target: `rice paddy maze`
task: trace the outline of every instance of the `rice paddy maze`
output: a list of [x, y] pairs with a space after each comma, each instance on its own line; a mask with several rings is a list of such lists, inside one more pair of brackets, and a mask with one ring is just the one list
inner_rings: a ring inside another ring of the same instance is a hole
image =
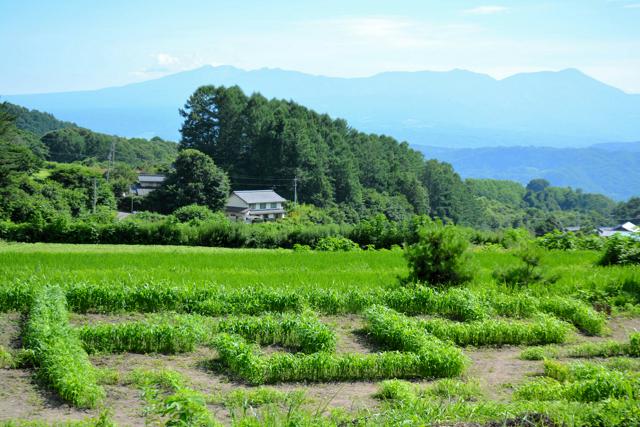
[[546, 252], [541, 266], [558, 278], [554, 283], [512, 289], [496, 281], [494, 270], [518, 261], [511, 251], [498, 248], [473, 248], [474, 278], [468, 286], [444, 289], [398, 284], [407, 271], [401, 250], [336, 253], [170, 247], [0, 244], [0, 426], [70, 426], [359, 425], [512, 425], [623, 426], [640, 424], [640, 268], [636, 267], [596, 267], [597, 252]]

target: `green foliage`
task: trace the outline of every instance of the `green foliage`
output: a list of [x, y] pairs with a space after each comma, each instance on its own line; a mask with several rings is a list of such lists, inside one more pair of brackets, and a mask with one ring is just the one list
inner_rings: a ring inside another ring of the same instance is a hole
[[441, 339], [451, 341], [460, 346], [476, 346], [533, 345], [564, 342], [569, 331], [569, 325], [549, 316], [543, 316], [532, 322], [527, 322], [508, 320], [488, 319], [474, 322], [460, 323], [436, 319], [429, 320], [420, 322], [421, 326], [428, 332]]
[[367, 323], [366, 329], [373, 339], [390, 349], [407, 352], [411, 352], [419, 354], [421, 358], [428, 362], [433, 372], [432, 376], [447, 377], [459, 375], [465, 367], [467, 360], [460, 350], [440, 340], [434, 336], [426, 332], [415, 322], [403, 315], [385, 307], [379, 306], [373, 306], [364, 313]]
[[210, 427], [219, 426], [220, 424], [214, 420], [207, 408], [205, 396], [201, 393], [185, 388], [181, 388], [174, 393], [166, 397], [163, 402], [163, 406], [160, 412], [162, 416], [166, 417], [166, 426], [181, 427]]
[[586, 235], [578, 236], [571, 232], [562, 232], [555, 230], [552, 232], [544, 235], [538, 238], [536, 243], [543, 248], [551, 250], [601, 250], [605, 243], [605, 239], [595, 235]]
[[226, 173], [215, 165], [212, 159], [198, 150], [186, 149], [180, 152], [174, 164], [174, 168], [169, 173], [160, 188], [152, 192], [147, 198], [150, 205], [160, 212], [168, 213], [185, 206], [195, 204], [207, 207], [213, 211], [218, 211], [224, 208], [230, 191], [230, 185]]
[[606, 324], [606, 319], [602, 314], [598, 313], [591, 307], [577, 300], [568, 298], [555, 297], [540, 298], [539, 307], [540, 310], [554, 315], [559, 318], [567, 321], [573, 324], [584, 333], [590, 335], [598, 335], [602, 333]]
[[173, 319], [166, 317], [159, 317], [140, 322], [108, 323], [82, 326], [78, 331], [78, 335], [86, 351], [90, 353], [118, 353], [123, 352], [146, 353], [161, 353], [170, 354], [193, 351], [196, 343], [202, 341], [204, 322], [197, 318], [193, 319], [184, 317]]
[[[541, 250], [530, 244], [522, 247], [515, 254], [521, 261], [520, 265], [513, 265], [494, 271], [493, 276], [498, 282], [513, 288], [527, 287], [535, 283], [543, 281], [544, 277], [542, 271], [539, 267], [542, 256]], [[552, 281], [547, 279], [547, 282]]]
[[13, 356], [4, 346], [0, 345], [0, 369], [9, 368], [10, 368], [14, 366], [14, 358]]
[[[216, 218], [213, 212], [207, 206], [203, 206], [195, 204], [183, 206], [175, 210], [172, 214], [179, 222], [184, 223], [195, 222], [195, 223], [207, 221], [210, 221]], [[218, 218], [219, 220], [223, 218]]]
[[360, 247], [356, 243], [345, 237], [323, 237], [316, 244], [314, 249], [321, 251], [330, 251], [335, 252], [360, 250]]
[[65, 400], [79, 407], [95, 407], [104, 397], [104, 391], [97, 383], [97, 374], [80, 342], [67, 323], [67, 316], [66, 303], [63, 291], [57, 287], [44, 287], [35, 297], [31, 305], [23, 339], [26, 347], [32, 349], [35, 353], [35, 359], [38, 365], [38, 374]]
[[548, 359], [557, 357], [559, 353], [558, 352], [557, 348], [550, 346], [544, 347], [536, 346], [526, 348], [520, 353], [519, 358], [523, 360], [528, 360], [535, 361]]
[[280, 382], [305, 381], [314, 382], [366, 380], [390, 378], [427, 378], [451, 375], [447, 370], [441, 370], [443, 365], [453, 366], [461, 361], [446, 361], [446, 349], [439, 362], [425, 354], [392, 351], [375, 354], [336, 354], [325, 352], [306, 354], [274, 353], [268, 356], [261, 354], [257, 346], [246, 343], [241, 337], [221, 333], [215, 338], [214, 345], [222, 361], [234, 374], [252, 384], [259, 385]]
[[175, 143], [163, 140], [157, 137], [150, 140], [139, 138], [126, 138], [98, 133], [85, 128], [75, 127], [69, 127], [64, 129], [54, 130], [44, 135], [41, 140], [47, 148], [49, 153], [49, 160], [64, 163], [92, 160], [98, 162], [107, 162], [112, 144], [115, 145], [116, 159], [132, 167], [148, 169], [169, 164], [174, 160], [177, 152], [177, 147]]
[[292, 200], [292, 187], [283, 181], [297, 176], [299, 201], [328, 208], [335, 220], [353, 222], [382, 213], [393, 221], [406, 219], [413, 214], [432, 214], [464, 223], [472, 223], [474, 200], [460, 178], [449, 165], [432, 160], [426, 162], [421, 154], [389, 137], [361, 133], [349, 128], [344, 120], [333, 120], [290, 101], [268, 100], [258, 93], [247, 97], [238, 86], [226, 87], [202, 86], [190, 96], [181, 112], [183, 118], [181, 147], [200, 150], [210, 156], [229, 175], [234, 186], [242, 186], [248, 177], [273, 184], [277, 191]]
[[448, 286], [462, 284], [471, 278], [466, 251], [469, 243], [453, 225], [443, 225], [441, 221], [437, 220], [417, 229], [418, 242], [407, 247], [405, 253], [409, 266], [409, 282], [424, 283], [434, 286]]
[[640, 264], [640, 240], [615, 234], [608, 238], [605, 244], [604, 252], [599, 262], [600, 265], [617, 265]]
[[586, 358], [624, 356], [631, 356], [636, 357], [640, 356], [640, 333], [632, 333], [629, 338], [629, 342], [627, 343], [610, 340], [608, 341], [596, 343], [586, 343], [575, 346], [569, 349], [567, 353], [568, 357]]
[[142, 390], [143, 398], [147, 404], [145, 410], [149, 422], [149, 417], [155, 417], [154, 421], [159, 422], [159, 417], [163, 417], [163, 425], [170, 426], [193, 427], [210, 427], [219, 426], [207, 408], [207, 400], [205, 395], [188, 387], [184, 378], [178, 372], [171, 370], [145, 370], [135, 369], [129, 377], [130, 382], [136, 385]]
[[74, 123], [57, 120], [53, 115], [35, 110], [31, 110], [15, 104], [5, 102], [0, 105], [0, 109], [14, 117], [14, 123], [17, 128], [34, 134], [39, 137], [51, 131], [65, 128], [76, 127]]
[[545, 377], [523, 385], [515, 393], [514, 398], [525, 400], [563, 400], [583, 402], [596, 402], [608, 399], [624, 399], [637, 400], [640, 396], [640, 376], [636, 373], [625, 373], [608, 369], [601, 365], [585, 364], [576, 364], [568, 366], [555, 361], [545, 361]]
[[378, 384], [379, 390], [373, 396], [382, 400], [391, 400], [408, 401], [417, 397], [417, 387], [412, 383], [402, 380], [393, 379], [391, 380], [386, 380]]

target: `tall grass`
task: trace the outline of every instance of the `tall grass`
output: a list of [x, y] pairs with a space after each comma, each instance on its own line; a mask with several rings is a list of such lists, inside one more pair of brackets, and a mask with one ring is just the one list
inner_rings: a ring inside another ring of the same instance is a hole
[[193, 351], [197, 343], [202, 341], [206, 335], [206, 320], [198, 316], [170, 316], [155, 316], [149, 319], [139, 322], [105, 323], [93, 325], [86, 325], [78, 328], [78, 334], [86, 351], [90, 353], [119, 353], [123, 352], [144, 353], [156, 353], [173, 354]]
[[142, 321], [86, 325], [78, 328], [78, 333], [86, 350], [91, 353], [116, 353], [123, 352], [172, 354], [192, 351], [199, 344], [208, 344], [218, 332], [223, 332], [240, 335], [248, 340], [264, 345], [280, 345], [298, 351], [309, 353], [320, 351], [331, 351], [335, 350], [336, 338], [334, 332], [310, 313], [299, 314], [284, 314], [269, 314], [262, 316], [234, 316], [218, 319], [214, 319], [198, 315], [170, 314], [152, 316]]
[[64, 294], [59, 287], [45, 287], [36, 295], [30, 308], [28, 318], [24, 332], [24, 345], [33, 350], [38, 367], [38, 374], [65, 400], [79, 407], [94, 407], [104, 398], [104, 390], [97, 383], [97, 374], [79, 340], [69, 326]]
[[373, 306], [365, 314], [367, 324], [366, 329], [373, 339], [392, 350], [415, 353], [429, 363], [435, 374], [437, 371], [439, 377], [449, 377], [459, 375], [464, 368], [468, 360], [459, 349], [425, 332], [416, 322], [393, 310], [382, 306]]
[[565, 365], [559, 362], [546, 360], [545, 365], [545, 377], [535, 380], [520, 387], [515, 393], [515, 398], [522, 400], [563, 400], [583, 402], [596, 402], [608, 399], [626, 399], [637, 400], [640, 396], [640, 374], [620, 371], [609, 369], [601, 365], [591, 364], [581, 364]]
[[585, 343], [572, 347], [567, 350], [567, 357], [584, 358], [604, 357], [625, 356], [629, 356], [640, 357], [640, 332], [636, 332], [631, 334], [627, 343], [610, 340], [608, 341], [596, 343]]
[[432, 319], [419, 322], [420, 326], [426, 331], [441, 339], [451, 341], [460, 346], [475, 346], [534, 345], [564, 342], [570, 329], [569, 325], [552, 317], [541, 315], [538, 319], [531, 321], [519, 321], [500, 319], [489, 319], [465, 323], [461, 323], [438, 319]]
[[275, 353], [271, 355], [263, 355], [257, 345], [247, 343], [242, 337], [223, 333], [218, 335], [214, 341], [214, 346], [218, 352], [221, 360], [235, 375], [254, 385], [258, 385], [282, 382], [301, 381], [315, 382], [369, 380], [392, 378], [432, 378], [453, 375], [459, 373], [445, 370], [428, 355], [418, 353], [393, 351], [374, 354], [338, 354], [326, 352], [319, 352], [308, 354]]

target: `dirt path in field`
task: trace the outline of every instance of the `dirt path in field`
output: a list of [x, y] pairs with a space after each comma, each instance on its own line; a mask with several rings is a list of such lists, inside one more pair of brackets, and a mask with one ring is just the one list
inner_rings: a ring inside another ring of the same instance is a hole
[[6, 349], [17, 349], [21, 347], [20, 336], [20, 331], [21, 315], [17, 312], [8, 312], [6, 313], [0, 313], [0, 346], [2, 346]]
[[[116, 385], [104, 385], [107, 395], [105, 406], [111, 408], [114, 421], [120, 426], [145, 426], [143, 411], [145, 404], [137, 388], [127, 383], [126, 379], [133, 369], [174, 369], [188, 378], [191, 387], [207, 394], [218, 396], [240, 389], [256, 389], [229, 377], [226, 373], [217, 370], [211, 361], [216, 359], [217, 353], [213, 349], [202, 347], [189, 354], [173, 355], [150, 355], [126, 354], [90, 357], [96, 367], [116, 370], [121, 378]], [[44, 419], [48, 421], [75, 420], [97, 415], [98, 411], [84, 411], [75, 409], [64, 403], [34, 381], [33, 370], [0, 370], [0, 420], [13, 418]], [[499, 401], [508, 401], [515, 387], [543, 371], [542, 361], [520, 361], [519, 356], [524, 347], [511, 347], [463, 350], [472, 361], [465, 375], [465, 379], [478, 381], [486, 398]], [[330, 408], [341, 408], [347, 411], [379, 408], [379, 402], [372, 397], [378, 389], [377, 382], [355, 382], [325, 383], [316, 384], [290, 383], [269, 386], [284, 392], [304, 390], [308, 400], [304, 407], [311, 411], [326, 414]], [[370, 353], [382, 350], [369, 340], [362, 331], [364, 322], [360, 315], [325, 316], [320, 319], [337, 333], [337, 353]], [[625, 318], [619, 317], [609, 320], [610, 335], [605, 337], [587, 337], [578, 333], [571, 342], [598, 341], [612, 339], [626, 341], [630, 333], [640, 329], [640, 318]], [[20, 316], [17, 312], [0, 314], [0, 344], [8, 348], [19, 348]], [[135, 314], [126, 316], [74, 315], [71, 320], [74, 324], [136, 320], [142, 316]], [[211, 412], [224, 424], [231, 424], [230, 412], [221, 404], [210, 404]], [[426, 385], [429, 381], [419, 381], [418, 384]]]
[[479, 349], [464, 352], [471, 358], [472, 363], [465, 374], [466, 378], [478, 380], [483, 391], [488, 398], [503, 401], [509, 399], [513, 391], [514, 387], [535, 375], [542, 373], [542, 362], [519, 360], [522, 347], [504, 347], [497, 349]]

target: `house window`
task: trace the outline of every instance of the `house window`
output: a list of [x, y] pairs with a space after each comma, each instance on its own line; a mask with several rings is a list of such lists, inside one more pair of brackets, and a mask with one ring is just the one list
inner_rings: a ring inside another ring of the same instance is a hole
[[260, 209], [267, 209], [267, 203], [260, 203]]
[[276, 209], [278, 207], [277, 204], [278, 203], [271, 203], [270, 206], [271, 209]]
[[254, 203], [252, 204], [250, 204], [250, 209], [256, 209], [256, 204]]

